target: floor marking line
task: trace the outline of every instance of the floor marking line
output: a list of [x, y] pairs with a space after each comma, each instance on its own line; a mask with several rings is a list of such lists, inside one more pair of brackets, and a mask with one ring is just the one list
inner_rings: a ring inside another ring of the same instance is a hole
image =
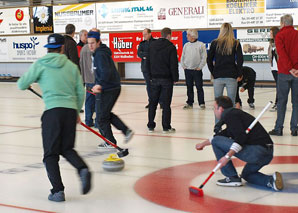
[[31, 208], [23, 207], [13, 205], [5, 204], [0, 203], [0, 206], [12, 208], [25, 210], [28, 211], [40, 212], [45, 213], [57, 213], [55, 212], [43, 210], [40, 210]]

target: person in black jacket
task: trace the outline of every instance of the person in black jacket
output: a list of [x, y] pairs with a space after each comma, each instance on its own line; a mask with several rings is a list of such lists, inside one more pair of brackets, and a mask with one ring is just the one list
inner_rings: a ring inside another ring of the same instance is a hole
[[[278, 172], [276, 172], [272, 175], [266, 175], [258, 171], [262, 168], [270, 163], [273, 157], [273, 143], [269, 135], [260, 123], [258, 121], [256, 124], [248, 134], [246, 134], [246, 130], [254, 120], [255, 118], [249, 114], [239, 109], [233, 108], [233, 104], [230, 98], [226, 96], [222, 96], [215, 98], [214, 107], [214, 114], [219, 120], [214, 129], [215, 135], [209, 139], [196, 145], [196, 150], [201, 150], [208, 145], [212, 145], [217, 160], [220, 165], [221, 171], [226, 178], [217, 181], [217, 185], [224, 186], [242, 186], [241, 177], [249, 183], [270, 188], [276, 191], [283, 190], [283, 184], [282, 175]], [[243, 169], [240, 178], [233, 164], [230, 160], [233, 155], [246, 163]], [[226, 125], [226, 129], [221, 130], [222, 125]]]
[[235, 39], [232, 26], [228, 23], [223, 23], [220, 29], [220, 32], [218, 38], [212, 41], [210, 48], [207, 55], [207, 61], [208, 67], [214, 79], [213, 85], [214, 87], [214, 96], [215, 98], [223, 95], [224, 86], [225, 88], [226, 86], [227, 94], [231, 99], [234, 104], [235, 102], [237, 87], [237, 81], [239, 81], [242, 74], [243, 55], [241, 45], [239, 41]]
[[[125, 136], [124, 143], [127, 143], [133, 137], [134, 132], [126, 126], [118, 116], [111, 112], [120, 94], [121, 89], [120, 80], [120, 76], [118, 72], [112, 59], [112, 52], [105, 44], [101, 43], [100, 37], [100, 33], [95, 31], [90, 31], [88, 34], [88, 44], [90, 49], [93, 53], [93, 57], [95, 78], [95, 85], [92, 89], [93, 92], [96, 93], [96, 105], [97, 109], [96, 111], [97, 125], [100, 132], [104, 137], [113, 143], [117, 145], [117, 142], [113, 135], [111, 124], [121, 131]], [[114, 148], [112, 146], [104, 142], [104, 143], [99, 145], [98, 148]]]
[[65, 33], [64, 38], [65, 40], [64, 53], [67, 57], [70, 60], [75, 64], [77, 65], [80, 70], [80, 68], [79, 59], [77, 47], [77, 43], [76, 42], [73, 38], [75, 34], [75, 26], [72, 24], [67, 24], [65, 28]]
[[[152, 42], [156, 40], [152, 37], [151, 30], [147, 28], [143, 30], [143, 34], [144, 40], [139, 44], [137, 53], [138, 57], [142, 59], [141, 62], [141, 70], [143, 74], [145, 80], [147, 93], [148, 97], [148, 101], [150, 101], [151, 91], [150, 81], [149, 72], [148, 62], [147, 58], [149, 57], [149, 47]], [[146, 108], [150, 107], [149, 106], [149, 104], [144, 107]]]
[[172, 42], [170, 42], [171, 38], [171, 28], [163, 28], [161, 32], [161, 38], [151, 43], [149, 51], [149, 74], [151, 81], [151, 98], [149, 101], [149, 107], [148, 116], [149, 120], [147, 125], [149, 132], [153, 132], [156, 125], [154, 121], [157, 106], [160, 99], [162, 103], [163, 108], [162, 117], [162, 121], [163, 133], [168, 133], [175, 132], [175, 130], [171, 125], [171, 105], [173, 90], [173, 84], [178, 81], [179, 77], [178, 68], [178, 63], [177, 52], [176, 48]]
[[236, 94], [236, 108], [241, 108], [242, 104], [242, 102], [239, 95], [239, 90], [240, 88], [240, 92], [244, 92], [246, 90], [248, 91], [248, 95], [249, 97], [247, 101], [247, 104], [248, 102], [250, 108], [253, 109], [255, 108], [254, 101], [254, 89], [256, 78], [256, 73], [251, 67], [243, 66], [242, 71], [243, 75], [241, 79], [238, 83], [237, 93]]

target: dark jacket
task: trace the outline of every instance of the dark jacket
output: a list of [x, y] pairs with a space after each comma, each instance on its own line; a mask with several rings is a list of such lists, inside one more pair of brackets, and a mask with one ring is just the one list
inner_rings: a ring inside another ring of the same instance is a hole
[[254, 87], [256, 78], [256, 73], [251, 67], [243, 66], [242, 70], [243, 74], [243, 77], [241, 81], [239, 82], [238, 83], [239, 86], [245, 88], [243, 89], [247, 89], [253, 87]]
[[151, 43], [149, 50], [149, 65], [150, 63], [149, 70], [149, 74], [151, 79], [155, 78], [158, 79], [170, 79], [174, 82], [177, 82], [179, 79], [178, 63], [177, 52], [176, 48], [173, 44], [173, 43], [168, 40], [164, 38], [159, 38], [159, 39]]
[[106, 90], [110, 90], [118, 88], [120, 88], [120, 76], [116, 68], [113, 60], [112, 59], [112, 53], [110, 49], [104, 44], [101, 43], [99, 47], [98, 47], [93, 55], [94, 59], [94, 66], [95, 80], [95, 84], [101, 85], [102, 87], [102, 91]]
[[[241, 76], [242, 74], [242, 70], [241, 70], [243, 63], [243, 55], [241, 45], [240, 43], [235, 42], [232, 53], [231, 55], [223, 55], [217, 51], [217, 40], [213, 40], [207, 55], [207, 61], [208, 67], [214, 79], [219, 78], [236, 78]], [[213, 61], [215, 61], [215, 64], [213, 64]]]
[[[267, 132], [262, 125], [258, 121], [252, 129], [249, 134], [246, 134], [246, 130], [249, 126], [254, 120], [255, 118], [251, 115], [239, 109], [233, 108], [231, 110], [227, 109], [223, 112], [222, 117], [216, 126], [226, 124], [226, 129], [215, 134], [217, 135], [228, 137], [232, 139], [241, 146], [243, 147], [247, 145], [261, 145], [266, 147], [266, 144], [274, 144]], [[227, 110], [226, 114], [224, 112]]]
[[293, 28], [295, 27], [291, 26], [285, 26], [278, 32], [275, 38], [276, 49], [279, 56], [277, 66], [278, 64], [278, 73], [289, 74], [291, 69], [298, 69], [298, 50], [297, 52], [298, 46], [298, 31]]
[[142, 40], [144, 41], [140, 42], [137, 53], [138, 57], [142, 59], [141, 64], [141, 71], [147, 73], [149, 69], [149, 66], [147, 58], [149, 57], [149, 47], [152, 42], [156, 40], [152, 36], [148, 41], [146, 40]]
[[75, 64], [77, 65], [80, 70], [80, 68], [78, 53], [77, 48], [77, 44], [74, 39], [70, 36], [68, 35], [64, 35], [65, 40], [64, 49], [64, 53], [67, 57], [70, 60]]

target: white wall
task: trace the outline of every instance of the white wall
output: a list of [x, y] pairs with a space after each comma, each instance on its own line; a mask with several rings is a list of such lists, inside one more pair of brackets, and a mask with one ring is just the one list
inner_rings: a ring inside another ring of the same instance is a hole
[[[271, 73], [270, 64], [268, 63], [256, 63], [248, 62], [243, 64], [245, 65], [243, 66], [248, 66], [253, 68], [256, 72], [256, 80], [259, 81], [274, 81], [274, 80]], [[143, 79], [143, 76], [141, 72], [141, 64], [139, 63], [125, 63], [125, 78], [128, 79]], [[208, 69], [207, 64], [203, 69], [203, 79], [206, 80], [210, 80], [210, 73]], [[179, 79], [184, 81], [185, 77], [184, 72], [182, 68], [179, 63]]]

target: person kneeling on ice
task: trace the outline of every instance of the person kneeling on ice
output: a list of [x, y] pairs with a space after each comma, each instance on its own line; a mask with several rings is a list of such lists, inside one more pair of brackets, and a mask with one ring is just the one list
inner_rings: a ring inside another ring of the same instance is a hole
[[[224, 186], [242, 186], [241, 177], [249, 183], [266, 187], [271, 188], [276, 191], [279, 191], [283, 189], [283, 183], [282, 176], [278, 171], [271, 175], [262, 174], [259, 170], [270, 163], [273, 157], [273, 142], [263, 126], [258, 121], [256, 124], [248, 134], [246, 134], [246, 130], [255, 118], [251, 115], [239, 109], [233, 108], [233, 104], [230, 98], [226, 96], [220, 96], [215, 99], [214, 106], [214, 114], [219, 121], [214, 128], [215, 135], [211, 138], [203, 142], [196, 145], [196, 150], [203, 150], [204, 146], [212, 145], [217, 161], [221, 164], [220, 168], [222, 173], [226, 178], [217, 181], [217, 185]], [[243, 169], [240, 177], [239, 177], [230, 157], [234, 156], [247, 163], [246, 164]], [[225, 124], [226, 128], [222, 131], [221, 127]]]

